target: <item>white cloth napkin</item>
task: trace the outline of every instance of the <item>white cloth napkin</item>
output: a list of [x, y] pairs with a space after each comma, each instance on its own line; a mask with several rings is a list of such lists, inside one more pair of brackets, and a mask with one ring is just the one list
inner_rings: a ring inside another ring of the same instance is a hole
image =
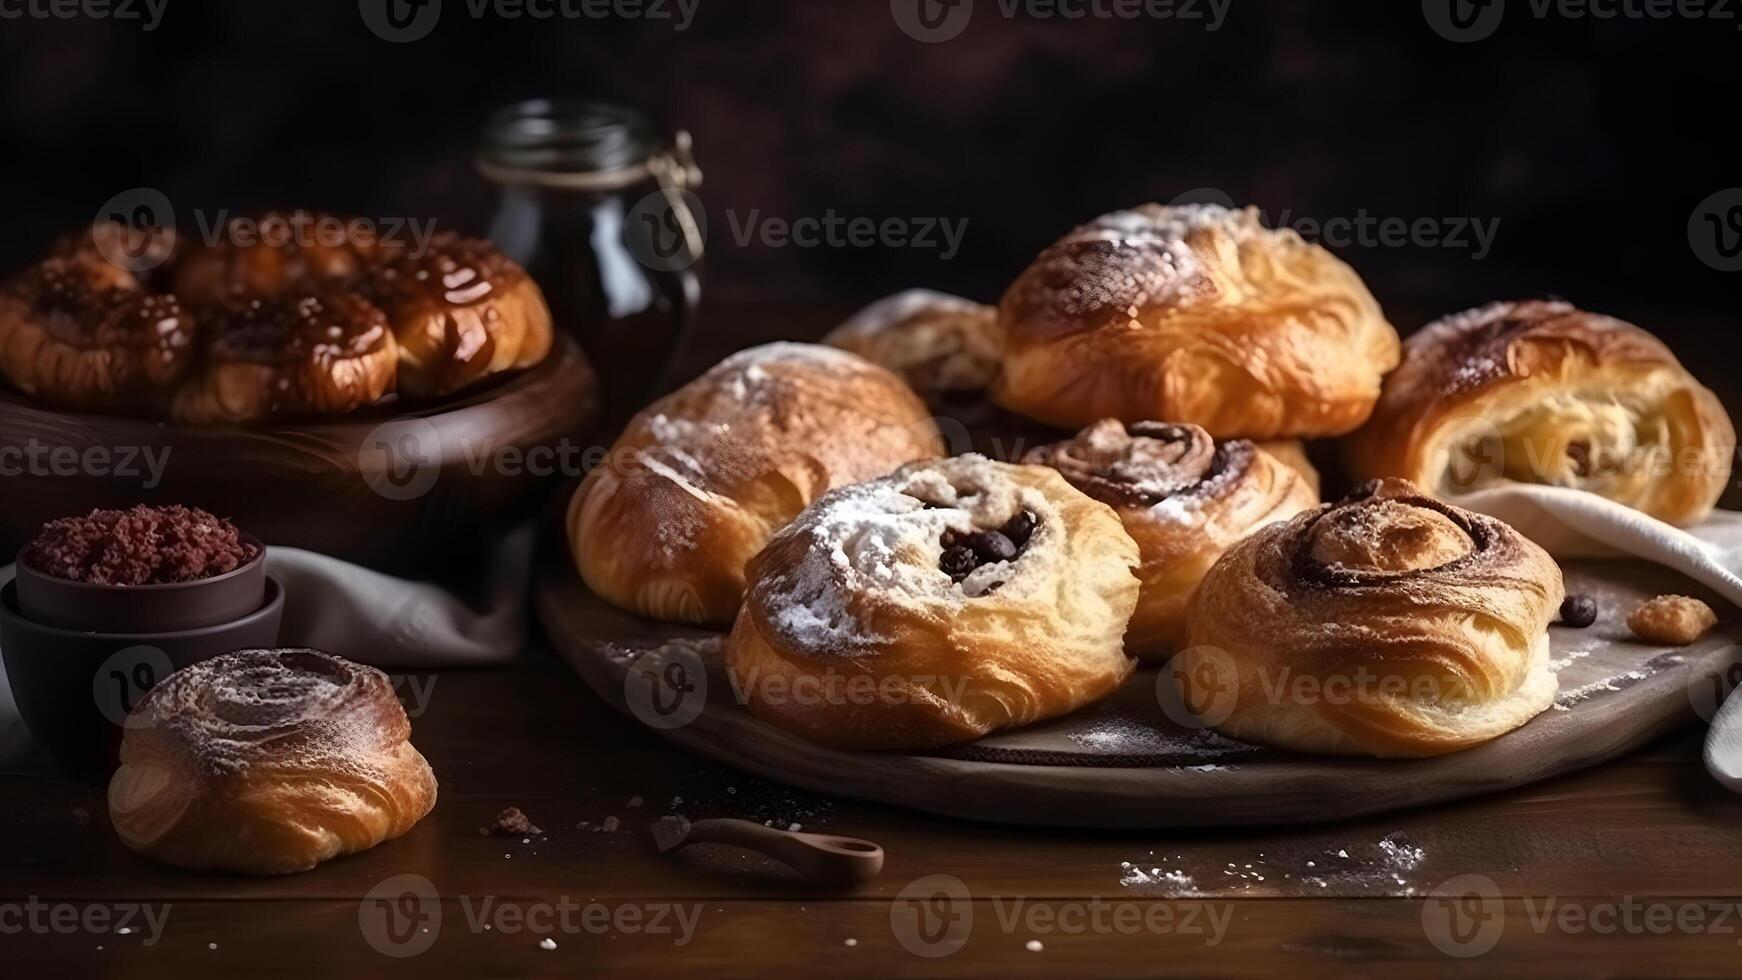
[[[501, 663], [518, 656], [526, 644], [529, 589], [536, 527], [528, 523], [497, 541], [470, 584], [470, 601], [438, 584], [404, 580], [325, 555], [300, 549], [272, 546], [267, 554], [268, 573], [283, 583], [286, 599], [279, 646], [317, 648], [384, 669], [440, 669]], [[31, 746], [0, 663], [0, 767], [9, 767], [30, 754]], [[0, 566], [0, 587], [13, 579], [13, 566]]]
[[1457, 505], [1504, 520], [1558, 558], [1631, 556], [1669, 567], [1713, 589], [1737, 606], [1742, 607], [1742, 512], [1716, 511], [1698, 526], [1682, 530], [1632, 509], [1587, 492], [1558, 487], [1516, 484], [1479, 491], [1455, 499]]
[[[1457, 498], [1458, 505], [1499, 518], [1525, 534], [1556, 557], [1636, 557], [1669, 567], [1714, 590], [1733, 604], [1742, 607], [1742, 512], [1716, 511], [1696, 528], [1680, 529], [1590, 493], [1563, 488], [1532, 485], [1506, 485]], [[1704, 762], [1712, 776], [1732, 791], [1742, 792], [1742, 695], [1732, 695], [1719, 710], [1705, 739]]]

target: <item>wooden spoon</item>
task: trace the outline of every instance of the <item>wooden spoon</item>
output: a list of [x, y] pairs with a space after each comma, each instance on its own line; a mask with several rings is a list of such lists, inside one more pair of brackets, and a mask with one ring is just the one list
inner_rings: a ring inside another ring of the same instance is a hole
[[745, 820], [719, 818], [691, 821], [681, 816], [666, 816], [655, 822], [650, 831], [656, 848], [663, 854], [690, 843], [716, 843], [737, 846], [760, 853], [789, 866], [813, 883], [835, 886], [849, 886], [867, 881], [879, 874], [884, 862], [884, 850], [872, 841], [840, 836], [789, 831]]

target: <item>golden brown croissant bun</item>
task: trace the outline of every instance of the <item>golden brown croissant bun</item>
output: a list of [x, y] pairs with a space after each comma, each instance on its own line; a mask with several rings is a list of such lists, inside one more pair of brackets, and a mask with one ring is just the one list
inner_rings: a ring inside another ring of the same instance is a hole
[[1141, 658], [1164, 658], [1176, 650], [1184, 636], [1186, 603], [1206, 572], [1228, 547], [1257, 528], [1317, 506], [1318, 495], [1297, 472], [1247, 440], [1216, 442], [1200, 426], [1142, 421], [1127, 426], [1109, 418], [1086, 429], [1071, 440], [1033, 450], [1023, 461], [1057, 468], [1074, 487], [1113, 508], [1140, 549], [1140, 598], [1126, 635], [1127, 650]]
[[410, 725], [386, 674], [316, 650], [250, 650], [227, 654], [177, 671], [154, 688], [127, 720], [119, 767], [107, 791], [112, 824], [128, 847], [156, 860], [187, 868], [256, 874], [276, 874], [305, 870], [336, 856], [361, 851], [405, 833], [433, 807], [438, 786], [426, 761], [409, 742]]
[[552, 318], [539, 287], [519, 266], [488, 242], [450, 235], [437, 236], [423, 253], [404, 252], [397, 260], [382, 265], [366, 284], [365, 293], [387, 313], [397, 340], [399, 355], [398, 390], [410, 398], [430, 398], [457, 391], [493, 374], [528, 367], [544, 359], [552, 344]]
[[726, 648], [733, 685], [756, 715], [817, 742], [854, 749], [918, 749], [972, 739], [994, 730], [1064, 714], [1110, 693], [1134, 668], [1122, 649], [1122, 636], [1137, 599], [1136, 548], [1110, 509], [1075, 490], [1051, 469], [1000, 463], [971, 455], [909, 465], [890, 476], [831, 492], [778, 534], [750, 563], [750, 588]]
[[343, 219], [321, 212], [298, 209], [286, 212], [268, 212], [229, 219], [213, 241], [190, 244], [178, 258], [173, 273], [173, 291], [186, 303], [199, 307], [351, 288], [359, 282], [371, 264], [399, 251], [395, 246], [351, 235]]
[[172, 295], [146, 292], [130, 274], [110, 266], [106, 273], [87, 263], [57, 257], [38, 264], [0, 291], [0, 375], [24, 393], [52, 405], [82, 411], [122, 411], [165, 405], [193, 362], [196, 333], [194, 321]]
[[289, 296], [209, 309], [206, 356], [197, 373], [178, 391], [171, 412], [177, 422], [200, 425], [243, 424], [274, 419], [345, 413], [373, 403], [394, 389], [397, 347], [383, 312], [354, 293], [337, 292], [323, 295]]
[[779, 529], [828, 489], [886, 474], [905, 462], [938, 456], [942, 439], [921, 400], [895, 375], [850, 353], [814, 344], [773, 343], [733, 355], [691, 383], [649, 406], [632, 419], [604, 462], [590, 472], [570, 504], [567, 524], [576, 565], [591, 590], [611, 603], [646, 617], [681, 622], [727, 624], [737, 612], [744, 584], [744, 564]]
[[931, 290], [913, 289], [877, 301], [855, 314], [823, 338], [823, 343], [853, 352], [898, 374], [922, 394], [986, 390], [996, 375], [1002, 355], [996, 308]]
[[1398, 362], [1398, 336], [1356, 273], [1321, 247], [1305, 242], [1293, 230], [1265, 230], [1253, 209], [1231, 210], [1212, 205], [1148, 206], [1102, 216], [1045, 250], [1008, 290], [999, 307], [1006, 355], [993, 397], [1006, 408], [1053, 425], [1080, 427], [1109, 417], [1129, 421], [1164, 419], [1200, 425], [1217, 438], [1265, 439], [1337, 435], [1361, 425], [1378, 397], [1381, 376]]
[[1262, 529], [1230, 549], [1205, 577], [1188, 609], [1188, 647], [1168, 668], [1187, 707], [1223, 733], [1242, 741], [1310, 752], [1386, 756], [1430, 756], [1462, 749], [1513, 730], [1549, 706], [1557, 689], [1549, 661], [1547, 628], [1564, 597], [1560, 569], [1547, 554], [1508, 525], [1427, 497], [1405, 480], [1371, 481], [1345, 499]]
[[1435, 321], [1408, 339], [1403, 365], [1389, 377], [1374, 417], [1347, 445], [1349, 466], [1361, 477], [1404, 476], [1444, 500], [1510, 480], [1586, 489], [1674, 524], [1692, 524], [1707, 516], [1728, 482], [1736, 441], [1733, 425], [1716, 396], [1696, 381], [1659, 340], [1632, 324], [1554, 300], [1498, 303]]

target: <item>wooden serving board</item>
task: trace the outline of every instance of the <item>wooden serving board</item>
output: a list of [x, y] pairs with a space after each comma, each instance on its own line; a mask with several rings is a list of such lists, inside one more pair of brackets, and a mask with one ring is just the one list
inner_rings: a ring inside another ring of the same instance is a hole
[[[602, 699], [690, 750], [752, 773], [812, 790], [905, 806], [950, 816], [1005, 823], [1084, 827], [1189, 827], [1322, 821], [1428, 804], [1519, 786], [1612, 759], [1676, 728], [1708, 719], [1742, 669], [1742, 623], [1728, 605], [1676, 573], [1643, 562], [1563, 562], [1568, 592], [1593, 595], [1601, 618], [1586, 630], [1551, 627], [1552, 658], [1561, 686], [1555, 705], [1518, 730], [1470, 750], [1430, 759], [1388, 760], [1310, 756], [1254, 747], [1175, 723], [1159, 705], [1156, 669], [1144, 669], [1110, 698], [1071, 715], [950, 748], [915, 754], [837, 751], [810, 743], [753, 717], [742, 707], [720, 665], [724, 634], [643, 620], [611, 607], [590, 592], [569, 564], [565, 547], [542, 565], [535, 594], [539, 615], [555, 647]], [[1640, 600], [1665, 592], [1699, 595], [1724, 617], [1718, 628], [1690, 648], [1668, 648], [1638, 642], [1623, 621]]]

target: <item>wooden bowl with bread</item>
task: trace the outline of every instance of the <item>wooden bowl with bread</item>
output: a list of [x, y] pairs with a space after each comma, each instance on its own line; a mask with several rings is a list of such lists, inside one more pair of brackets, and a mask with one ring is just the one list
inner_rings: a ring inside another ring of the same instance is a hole
[[37, 525], [64, 514], [146, 501], [198, 505], [252, 528], [266, 543], [301, 547], [384, 568], [423, 568], [434, 556], [464, 556], [488, 540], [488, 531], [533, 512], [595, 424], [599, 409], [596, 377], [577, 343], [554, 327], [539, 288], [523, 270], [484, 241], [442, 234], [418, 248], [313, 238], [320, 217], [298, 212], [251, 219], [262, 230], [277, 222], [287, 233], [142, 246], [128, 230], [105, 224], [58, 242], [48, 257], [0, 286], [0, 553], [12, 553]]

